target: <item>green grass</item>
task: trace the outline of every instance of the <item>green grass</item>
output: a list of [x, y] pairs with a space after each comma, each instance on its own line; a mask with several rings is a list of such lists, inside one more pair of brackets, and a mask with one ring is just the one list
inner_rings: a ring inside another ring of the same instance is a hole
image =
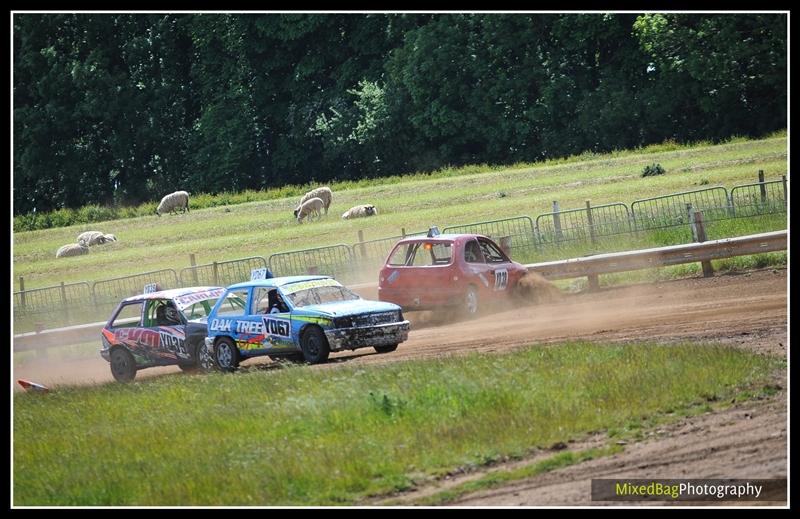
[[228, 375], [168, 376], [148, 379], [129, 385], [61, 389], [47, 394], [19, 394], [14, 396], [14, 505], [305, 505], [356, 504], [369, 497], [409, 489], [419, 474], [435, 477], [461, 467], [478, 467], [505, 457], [518, 457], [596, 431], [626, 428], [626, 424], [695, 404], [724, 399], [746, 390], [757, 393], [781, 363], [776, 359], [718, 346], [599, 345], [571, 343], [555, 347], [529, 348], [505, 355], [466, 355], [433, 360], [394, 363], [367, 369], [345, 365], [332, 369], [293, 367]]

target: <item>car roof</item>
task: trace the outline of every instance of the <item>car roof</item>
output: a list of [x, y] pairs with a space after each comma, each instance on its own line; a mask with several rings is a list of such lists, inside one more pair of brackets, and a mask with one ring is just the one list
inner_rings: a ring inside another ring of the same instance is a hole
[[136, 295], [123, 299], [123, 302], [129, 302], [142, 300], [159, 299], [174, 299], [186, 295], [205, 292], [215, 290], [224, 290], [224, 287], [214, 286], [199, 286], [197, 287], [187, 287], [163, 290], [149, 293]]
[[427, 241], [431, 242], [440, 241], [444, 242], [468, 240], [474, 238], [487, 238], [486, 236], [478, 234], [464, 233], [458, 234], [441, 234], [431, 237], [421, 235], [409, 236], [400, 240], [398, 243], [402, 243], [416, 241]]
[[303, 276], [291, 276], [277, 277], [260, 280], [252, 280], [235, 284], [228, 287], [229, 290], [241, 288], [258, 287], [279, 287], [299, 282], [323, 279], [332, 279], [331, 276], [317, 275], [307, 275]]

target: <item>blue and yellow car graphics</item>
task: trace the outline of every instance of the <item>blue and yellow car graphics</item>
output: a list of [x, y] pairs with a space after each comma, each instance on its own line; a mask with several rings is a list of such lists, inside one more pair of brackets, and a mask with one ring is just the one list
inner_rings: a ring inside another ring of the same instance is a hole
[[314, 363], [324, 361], [329, 352], [371, 347], [382, 353], [392, 351], [408, 337], [409, 322], [404, 319], [400, 307], [391, 303], [365, 300], [329, 276], [290, 276], [244, 282], [229, 286], [209, 315], [207, 345], [214, 354], [221, 369], [234, 369], [239, 361], [256, 356], [285, 357]]

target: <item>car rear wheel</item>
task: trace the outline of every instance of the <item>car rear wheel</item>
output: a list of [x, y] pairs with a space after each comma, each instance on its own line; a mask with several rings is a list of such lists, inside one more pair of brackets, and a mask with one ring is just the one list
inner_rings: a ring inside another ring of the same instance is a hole
[[135, 362], [132, 355], [128, 351], [121, 347], [118, 347], [111, 351], [110, 364], [112, 374], [115, 379], [120, 382], [131, 382], [135, 377], [137, 369]]
[[392, 344], [390, 345], [378, 346], [374, 346], [374, 350], [375, 349], [377, 353], [387, 353], [392, 352], [396, 350], [398, 346], [398, 344]]
[[470, 285], [465, 295], [463, 300], [464, 304], [463, 308], [464, 312], [467, 317], [474, 317], [478, 315], [479, 309], [479, 301], [478, 292], [475, 286]]
[[324, 362], [328, 359], [330, 351], [327, 339], [321, 329], [316, 326], [311, 326], [304, 331], [301, 340], [301, 346], [305, 360], [311, 364], [316, 364]]
[[238, 366], [240, 361], [240, 357], [238, 349], [231, 339], [227, 338], [222, 338], [218, 340], [214, 349], [214, 359], [218, 368], [223, 371], [234, 371]]

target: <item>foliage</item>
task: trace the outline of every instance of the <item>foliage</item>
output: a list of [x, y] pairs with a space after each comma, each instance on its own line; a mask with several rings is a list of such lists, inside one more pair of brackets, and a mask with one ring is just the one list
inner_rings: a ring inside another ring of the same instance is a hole
[[639, 147], [661, 142], [718, 141], [732, 135], [759, 136], [787, 126], [787, 16], [783, 14], [317, 14], [13, 13], [14, 212], [16, 216], [85, 206], [126, 207], [154, 201], [176, 189], [212, 194], [394, 175], [481, 163], [509, 164]]
[[644, 167], [641, 176], [643, 177], [661, 175], [665, 173], [664, 167], [657, 163], [653, 163], [655, 164], [648, 165]]

